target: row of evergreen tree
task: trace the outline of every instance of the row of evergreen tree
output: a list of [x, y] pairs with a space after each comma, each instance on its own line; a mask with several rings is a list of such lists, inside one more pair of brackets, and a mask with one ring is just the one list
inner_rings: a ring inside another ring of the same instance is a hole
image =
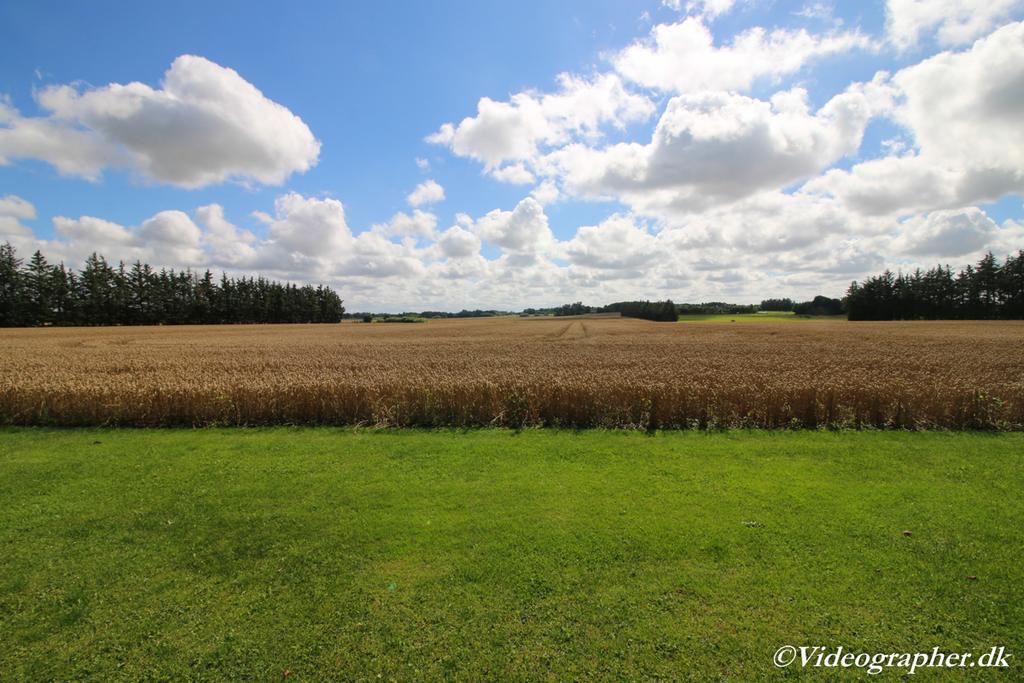
[[202, 276], [190, 271], [158, 270], [137, 261], [127, 268], [123, 262], [113, 268], [100, 254], [92, 254], [78, 273], [61, 265], [51, 265], [39, 250], [24, 264], [9, 243], [0, 246], [0, 326], [72, 325], [211, 324], [234, 323], [335, 323], [340, 321], [345, 310], [338, 295], [328, 287], [286, 284], [261, 278], [230, 278], [224, 273], [217, 281], [208, 269]]
[[1024, 319], [1024, 249], [1013, 256], [1008, 256], [1001, 264], [990, 252], [975, 266], [969, 265], [955, 274], [949, 266], [938, 266], [923, 272], [919, 269], [910, 274], [894, 274], [890, 271], [867, 279], [861, 283], [854, 281], [849, 287], [845, 302], [849, 320], [973, 319]]

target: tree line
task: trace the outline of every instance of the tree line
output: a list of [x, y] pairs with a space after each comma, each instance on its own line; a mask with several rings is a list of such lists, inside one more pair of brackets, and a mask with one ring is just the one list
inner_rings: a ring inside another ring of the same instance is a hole
[[616, 312], [625, 317], [630, 317], [656, 321], [678, 321], [678, 308], [670, 299], [665, 301], [629, 301], [612, 303], [605, 306], [590, 306], [577, 302], [548, 309], [525, 309], [524, 313], [530, 314], [545, 313], [550, 313], [556, 316], [565, 316], [580, 315], [592, 313], [605, 313]]
[[974, 266], [968, 265], [955, 274], [949, 266], [937, 266], [926, 271], [917, 270], [908, 274], [886, 271], [861, 282], [853, 281], [848, 290], [845, 301], [849, 320], [977, 319], [1024, 319], [1024, 249], [1000, 262], [990, 252]]
[[619, 312], [624, 316], [659, 321], [676, 321], [680, 315], [686, 316], [703, 315], [732, 315], [753, 314], [759, 311], [791, 311], [798, 315], [829, 316], [839, 315], [844, 312], [843, 301], [822, 296], [816, 296], [813, 300], [795, 304], [790, 298], [778, 299], [766, 299], [759, 304], [737, 304], [722, 302], [684, 303], [674, 304], [671, 300], [661, 301], [632, 301], [611, 303], [605, 306], [589, 306], [579, 302], [548, 309], [524, 309], [525, 314], [552, 314], [556, 316], [578, 315], [590, 313]]
[[382, 317], [401, 318], [437, 319], [460, 318], [469, 318], [492, 317], [504, 315], [512, 315], [511, 312], [490, 309], [486, 310], [478, 309], [470, 310], [464, 309], [458, 312], [436, 311], [427, 310], [419, 312], [407, 311], [393, 314], [365, 312], [346, 312], [343, 317], [347, 319], [384, 318]]
[[113, 267], [100, 255], [94, 253], [87, 258], [82, 269], [77, 272], [61, 264], [51, 265], [39, 250], [26, 263], [19, 259], [12, 244], [0, 244], [0, 326], [79, 325], [223, 324], [230, 323], [339, 323], [345, 310], [338, 295], [328, 287], [283, 283], [259, 277], [230, 278], [223, 272], [218, 281], [208, 269], [201, 275], [190, 271], [158, 270], [138, 261], [126, 267], [123, 261]]

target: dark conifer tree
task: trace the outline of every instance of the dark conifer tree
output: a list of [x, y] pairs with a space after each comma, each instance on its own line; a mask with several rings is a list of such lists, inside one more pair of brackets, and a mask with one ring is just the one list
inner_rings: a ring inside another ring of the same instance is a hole
[[59, 325], [273, 323], [340, 322], [345, 311], [342, 300], [328, 287], [275, 282], [262, 277], [232, 279], [223, 273], [218, 283], [209, 269], [200, 276], [190, 270], [180, 271], [162, 269], [157, 273], [147, 264], [137, 261], [130, 266], [120, 263], [113, 269], [99, 253], [90, 255], [77, 275], [63, 265], [50, 266], [41, 252], [36, 251], [26, 266], [9, 243], [0, 246], [0, 326], [55, 324]]

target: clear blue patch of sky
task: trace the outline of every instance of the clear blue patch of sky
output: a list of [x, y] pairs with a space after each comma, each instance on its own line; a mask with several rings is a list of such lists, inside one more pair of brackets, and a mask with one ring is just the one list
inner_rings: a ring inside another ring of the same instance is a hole
[[[995, 202], [979, 204], [979, 207], [986, 212], [992, 220], [1000, 224], [1009, 219], [1017, 221], [1021, 221], [1022, 214], [1024, 214], [1024, 198], [1018, 195], [1011, 195], [1003, 198]], [[1024, 244], [1020, 246], [1024, 249]]]

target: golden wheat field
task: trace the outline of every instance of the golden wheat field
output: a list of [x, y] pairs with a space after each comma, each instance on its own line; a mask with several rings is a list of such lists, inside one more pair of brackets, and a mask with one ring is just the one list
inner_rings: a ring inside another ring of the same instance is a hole
[[352, 424], [407, 426], [543, 425], [654, 428], [734, 426], [841, 426], [1022, 429], [1024, 418], [1024, 322], [807, 323], [686, 325], [626, 319], [507, 319], [434, 320], [424, 324], [372, 324], [115, 328], [44, 328], [0, 331], [0, 423], [69, 425]]

